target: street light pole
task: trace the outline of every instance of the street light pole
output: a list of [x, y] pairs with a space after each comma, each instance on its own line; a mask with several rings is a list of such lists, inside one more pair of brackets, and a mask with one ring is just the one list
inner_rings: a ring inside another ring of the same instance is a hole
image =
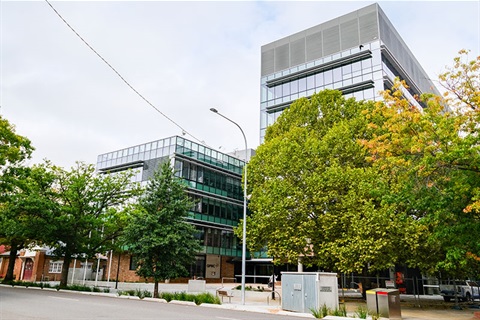
[[247, 140], [243, 130], [237, 123], [223, 115], [219, 113], [217, 109], [213, 108], [209, 110], [213, 112], [236, 125], [240, 130], [243, 136], [245, 144], [245, 155], [244, 178], [244, 192], [243, 215], [243, 226], [242, 249], [242, 267], [241, 288], [241, 301], [243, 306], [245, 303], [245, 286], [246, 264], [246, 234], [247, 200], [247, 144]]

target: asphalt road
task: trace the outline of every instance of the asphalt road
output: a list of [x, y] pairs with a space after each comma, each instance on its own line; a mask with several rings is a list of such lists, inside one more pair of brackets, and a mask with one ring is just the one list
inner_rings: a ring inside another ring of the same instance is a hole
[[197, 306], [191, 306], [162, 303], [157, 302], [125, 299], [103, 296], [87, 295], [79, 293], [47, 290], [27, 289], [20, 287], [9, 287], [1, 286], [0, 291], [0, 320], [60, 319], [64, 320], [97, 319], [160, 319], [225, 320], [270, 319], [282, 320], [296, 318], [288, 316], [267, 314]]

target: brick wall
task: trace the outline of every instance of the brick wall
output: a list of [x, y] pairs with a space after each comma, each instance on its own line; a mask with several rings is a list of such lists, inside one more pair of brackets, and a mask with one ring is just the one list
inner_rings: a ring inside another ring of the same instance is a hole
[[[131, 255], [127, 254], [121, 254], [120, 256], [118, 254], [114, 254], [112, 260], [110, 275], [110, 281], [116, 281], [117, 275], [117, 270], [119, 270], [118, 277], [118, 281], [123, 282], [143, 282], [146, 280], [138, 276], [135, 272], [135, 270], [130, 270], [130, 263]], [[106, 270], [105, 280], [108, 276], [108, 267]], [[119, 263], [119, 257], [120, 257], [120, 266]]]
[[223, 256], [222, 255], [221, 268], [221, 276], [227, 278], [234, 278], [234, 263], [230, 261], [233, 259], [231, 257]]
[[[130, 270], [130, 264], [131, 254], [120, 254], [120, 269], [119, 274], [118, 281], [123, 282], [145, 282], [146, 279], [137, 275], [134, 270]], [[231, 261], [231, 257], [221, 256], [221, 275], [220, 279], [206, 279], [208, 283], [219, 283], [222, 281], [221, 277], [234, 278], [234, 265]], [[110, 281], [116, 281], [118, 267], [119, 255], [114, 253], [112, 260], [110, 275]], [[184, 278], [172, 279], [169, 281], [172, 283], [187, 283], [189, 279], [188, 277]], [[109, 262], [107, 262], [107, 266], [104, 273], [104, 279], [106, 280], [108, 276], [108, 268]], [[153, 282], [153, 279], [148, 279], [147, 278], [148, 282]]]
[[[19, 258], [17, 258], [15, 262], [14, 273], [14, 279], [16, 280], [20, 280], [21, 278], [22, 264], [22, 260]], [[24, 254], [24, 252], [20, 252], [20, 256], [23, 256]]]

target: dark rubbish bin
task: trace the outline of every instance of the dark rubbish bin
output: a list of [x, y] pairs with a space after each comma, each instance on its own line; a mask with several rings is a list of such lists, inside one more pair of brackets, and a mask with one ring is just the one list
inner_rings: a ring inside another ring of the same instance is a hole
[[384, 317], [391, 319], [402, 319], [401, 315], [401, 311], [399, 291], [395, 289], [386, 289], [379, 288], [375, 289], [366, 291], [367, 303], [367, 308], [370, 314], [373, 312], [378, 314], [379, 316]]

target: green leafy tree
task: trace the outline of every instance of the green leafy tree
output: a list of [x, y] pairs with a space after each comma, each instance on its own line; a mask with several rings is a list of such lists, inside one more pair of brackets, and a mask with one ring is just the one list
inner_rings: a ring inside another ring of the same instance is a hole
[[66, 286], [67, 282], [69, 265], [73, 256], [92, 257], [95, 253], [107, 251], [112, 243], [121, 233], [126, 222], [126, 213], [130, 208], [129, 203], [133, 197], [139, 193], [139, 187], [131, 182], [132, 172], [128, 171], [109, 174], [97, 174], [93, 165], [78, 163], [68, 171], [58, 167], [51, 167], [56, 177], [55, 191], [59, 208], [53, 220], [49, 236], [50, 242], [57, 256], [63, 257], [63, 265], [60, 286]]
[[46, 169], [45, 165], [40, 165], [31, 167], [9, 167], [5, 172], [8, 179], [2, 181], [9, 186], [5, 188], [4, 198], [0, 206], [0, 238], [10, 246], [10, 252], [9, 263], [4, 281], [7, 282], [13, 280], [13, 274], [17, 251], [27, 246], [44, 242], [44, 237], [49, 231], [51, 218], [55, 211], [56, 207], [56, 203], [54, 194], [52, 190], [52, 185], [54, 181], [54, 176]]
[[459, 56], [455, 57], [453, 66], [447, 68], [447, 70], [439, 76], [440, 83], [445, 90], [444, 95], [446, 101], [451, 107], [464, 108], [478, 111], [480, 108], [480, 55], [471, 61], [468, 55], [470, 51], [466, 50], [459, 50]]
[[[423, 110], [413, 109], [403, 97], [400, 90], [387, 91], [384, 95], [385, 104], [379, 104], [370, 115], [372, 139], [365, 143], [371, 154], [370, 159], [375, 167], [380, 168], [393, 177], [391, 185], [391, 203], [395, 203], [399, 209], [418, 220], [418, 224], [429, 231], [425, 243], [428, 253], [423, 258], [417, 260], [418, 265], [427, 272], [441, 272], [442, 276], [465, 277], [478, 274], [480, 270], [480, 248], [477, 235], [480, 234], [480, 217], [478, 209], [478, 203], [480, 187], [480, 157], [479, 112], [478, 103], [480, 59], [467, 63], [459, 63], [460, 58], [456, 58], [454, 67], [444, 75], [445, 87], [453, 91], [447, 93], [447, 101], [431, 95], [424, 95], [420, 98], [426, 106]], [[396, 87], [405, 85], [397, 82]]]
[[[249, 207], [253, 213], [247, 220], [247, 236], [249, 248], [254, 252], [266, 246], [269, 254], [278, 263], [295, 263], [300, 257], [306, 265], [316, 265], [325, 269], [346, 272], [365, 272], [385, 269], [404, 259], [412, 247], [419, 243], [419, 233], [413, 219], [396, 210], [394, 205], [382, 203], [383, 192], [388, 189], [388, 184], [382, 183], [382, 171], [372, 167], [366, 159], [368, 154], [367, 149], [359, 142], [369, 138], [367, 114], [374, 108], [373, 102], [359, 102], [352, 99], [345, 99], [339, 91], [325, 90], [308, 99], [302, 98], [293, 103], [267, 130], [265, 140], [249, 163], [248, 175], [250, 199]], [[241, 230], [236, 228], [237, 235], [241, 235]]]
[[17, 170], [12, 168], [21, 166], [24, 160], [29, 158], [34, 149], [29, 139], [16, 133], [15, 128], [8, 120], [0, 115], [0, 225], [0, 238], [1, 242], [9, 245], [10, 255], [8, 270], [6, 276], [6, 280], [9, 281], [13, 279], [13, 269], [18, 249], [20, 244], [12, 236], [14, 232], [7, 225], [12, 226], [11, 214], [12, 212], [11, 203], [11, 195], [17, 191], [16, 183], [18, 178], [16, 175]]
[[11, 165], [17, 165], [29, 157], [34, 149], [31, 145], [31, 143], [29, 139], [23, 136], [19, 135], [15, 133], [15, 127], [6, 119], [0, 116], [0, 173], [7, 167]]
[[153, 178], [149, 182], [144, 193], [139, 199], [137, 207], [124, 233], [124, 239], [129, 252], [136, 258], [138, 263], [137, 274], [146, 278], [154, 278], [154, 297], [158, 297], [158, 281], [175, 278], [188, 275], [187, 266], [193, 262], [195, 253], [200, 252], [200, 245], [195, 238], [196, 228], [187, 222], [188, 213], [192, 205], [186, 193], [184, 184], [174, 174], [168, 162], [162, 164], [160, 170], [156, 171]]

